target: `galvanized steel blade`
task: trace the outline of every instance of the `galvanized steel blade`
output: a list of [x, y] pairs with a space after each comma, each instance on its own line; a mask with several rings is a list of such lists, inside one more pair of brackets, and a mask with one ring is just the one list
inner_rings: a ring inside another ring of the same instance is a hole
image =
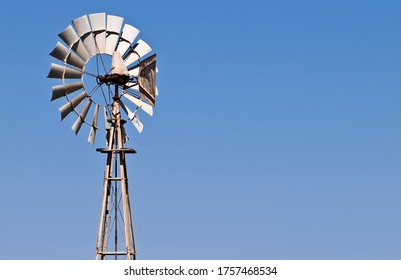
[[59, 85], [55, 86], [52, 87], [52, 97], [51, 101], [52, 101], [66, 95], [76, 91], [84, 87], [82, 82], [75, 82], [77, 83]]
[[59, 60], [63, 62], [65, 62], [65, 61], [67, 57], [70, 53], [69, 49], [59, 42], [57, 42], [55, 47], [50, 54], [50, 55]]
[[92, 35], [92, 32], [88, 18], [86, 15], [84, 15], [72, 21], [73, 24], [78, 34], [85, 46], [91, 56], [95, 55], [97, 53], [94, 39]]
[[76, 19], [72, 20], [72, 22], [77, 33], [79, 37], [83, 36], [83, 35], [91, 32], [91, 29], [87, 15], [84, 15]]
[[70, 52], [65, 62], [70, 65], [74, 66], [78, 68], [83, 69], [85, 65], [85, 63], [79, 56], [74, 53]]
[[153, 116], [153, 110], [152, 106], [146, 103], [139, 99], [138, 99], [131, 95], [126, 93], [123, 96], [130, 101], [140, 108], [149, 115], [152, 116]]
[[97, 50], [95, 41], [93, 36], [92, 33], [88, 33], [81, 36], [81, 39], [86, 47], [91, 56], [93, 56], [97, 54], [98, 53]]
[[93, 14], [89, 14], [89, 18], [96, 45], [96, 47], [98, 51], [98, 53], [103, 53], [105, 52], [106, 44], [106, 14], [104, 13], [97, 13]]
[[121, 29], [123, 22], [123, 18], [121, 17], [111, 15], [107, 15], [107, 25], [106, 32], [107, 32], [106, 39], [106, 48], [105, 53], [112, 55], [116, 48], [119, 38]]
[[130, 120], [134, 118], [135, 116], [135, 114], [127, 107], [123, 101], [119, 100], [119, 103], [124, 112], [126, 113], [129, 119]]
[[74, 134], [78, 134], [79, 131], [82, 125], [85, 121], [85, 119], [92, 103], [91, 99], [88, 99], [88, 101], [85, 106], [82, 112], [78, 117], [71, 128], [76, 133]]
[[120, 33], [123, 22], [124, 19], [122, 17], [111, 15], [107, 15], [107, 26], [106, 28], [107, 32], [116, 33]]
[[119, 102], [121, 107], [125, 112], [128, 116], [128, 117], [134, 125], [139, 133], [141, 133], [143, 129], [143, 125], [139, 120], [137, 114], [133, 112], [120, 100]]
[[61, 39], [82, 59], [86, 61], [90, 58], [90, 54], [88, 52], [86, 48], [75, 31], [70, 24], [64, 31], [59, 34], [58, 34]]
[[70, 47], [72, 47], [78, 40], [79, 42], [79, 37], [71, 25], [69, 25], [64, 31], [58, 34], [59, 37]]
[[81, 69], [85, 66], [85, 62], [76, 54], [71, 52], [69, 49], [59, 42], [57, 42], [56, 46], [50, 54], [50, 55], [63, 62], [71, 65]]
[[94, 115], [90, 131], [88, 138], [88, 142], [92, 144], [94, 144], [96, 135], [97, 127], [98, 118], [98, 114], [100, 106], [99, 104], [96, 104], [94, 112]]
[[104, 115], [105, 127], [106, 130], [110, 128], [110, 126], [108, 120], [109, 117], [108, 116], [107, 108], [108, 107], [104, 106], [103, 111]]
[[49, 78], [72, 79], [79, 79], [82, 77], [83, 73], [83, 72], [78, 70], [67, 67], [67, 66], [51, 63], [51, 68], [49, 73], [47, 77]]
[[135, 115], [135, 116], [131, 121], [134, 125], [139, 133], [141, 133], [143, 130], [144, 126], [139, 119], [137, 115]]
[[59, 110], [61, 114], [61, 120], [63, 120], [68, 114], [74, 110], [76, 106], [77, 106], [84, 100], [87, 95], [85, 91], [83, 91], [78, 95], [68, 102], [61, 107], [60, 106]]
[[129, 53], [129, 54], [125, 60], [126, 65], [128, 66], [139, 59], [147, 54], [152, 50], [150, 46], [145, 42], [142, 40], [140, 38], [133, 48]]
[[88, 51], [86, 45], [80, 40], [78, 40], [71, 48], [82, 60], [86, 62], [90, 59], [91, 55]]
[[129, 72], [130, 76], [134, 76], [135, 77], [139, 76], [139, 64], [134, 67], [131, 67], [128, 72]]
[[118, 45], [117, 50], [122, 56], [126, 52], [139, 33], [140, 31], [136, 28], [128, 24], [125, 24], [121, 35], [119, 44]]

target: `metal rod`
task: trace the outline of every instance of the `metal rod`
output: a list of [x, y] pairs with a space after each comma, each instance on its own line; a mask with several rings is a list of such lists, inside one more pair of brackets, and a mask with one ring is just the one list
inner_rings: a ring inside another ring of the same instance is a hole
[[[114, 200], [115, 198], [114, 206], [115, 216], [114, 214], [115, 224], [115, 252], [119, 251], [118, 250], [118, 196], [117, 181], [114, 181], [115, 191], [114, 189], [115, 193]], [[117, 166], [117, 156], [115, 156], [115, 167]], [[116, 178], [117, 176], [117, 168], [115, 168], [115, 170], [114, 174]], [[115, 255], [115, 260], [117, 260], [117, 255]], [[115, 143], [116, 145], [118, 144], [116, 143]]]
[[[122, 255], [120, 256], [124, 255], [125, 257], [126, 253], [127, 252], [121, 252], [123, 251], [117, 252], [110, 252], [104, 251], [106, 252], [99, 252], [100, 254], [105, 255]], [[133, 255], [135, 254], [130, 254]]]

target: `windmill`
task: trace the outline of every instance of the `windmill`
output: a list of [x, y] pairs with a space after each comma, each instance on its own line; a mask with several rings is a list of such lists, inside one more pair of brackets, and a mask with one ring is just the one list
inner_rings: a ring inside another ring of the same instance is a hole
[[96, 248], [96, 259], [102, 260], [109, 259], [136, 259], [136, 254], [126, 162], [126, 155], [136, 153], [135, 149], [124, 147], [128, 138], [124, 126], [126, 122], [131, 121], [138, 131], [142, 132], [143, 126], [138, 116], [139, 109], [152, 116], [157, 94], [156, 81], [156, 54], [148, 55], [151, 51], [151, 47], [141, 39], [134, 41], [139, 33], [138, 29], [128, 24], [123, 24], [124, 18], [104, 13], [95, 13], [78, 17], [63, 31], [58, 35], [65, 44], [58, 42], [50, 55], [62, 62], [63, 65], [52, 63], [48, 78], [61, 79], [62, 83], [53, 87], [51, 102], [65, 97], [66, 103], [59, 108], [62, 120], [68, 116], [77, 115], [71, 129], [77, 134], [85, 122], [89, 127], [88, 143], [95, 144], [97, 132], [104, 131], [106, 135], [106, 148], [99, 148], [95, 150], [107, 155], [104, 178], [102, 202]]

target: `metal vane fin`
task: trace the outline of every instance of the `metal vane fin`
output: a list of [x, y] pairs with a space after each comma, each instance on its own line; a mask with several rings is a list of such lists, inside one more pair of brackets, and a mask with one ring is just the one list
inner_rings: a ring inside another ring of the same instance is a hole
[[64, 31], [58, 34], [59, 37], [70, 47], [74, 45], [78, 40], [79, 42], [79, 37], [76, 33], [71, 25], [69, 25]]
[[128, 24], [125, 24], [121, 35], [119, 44], [117, 48], [117, 50], [122, 56], [126, 52], [139, 33], [140, 31], [136, 28]]
[[92, 103], [92, 102], [89, 98], [88, 101], [85, 106], [82, 112], [78, 117], [71, 128], [76, 133], [74, 134], [78, 134], [79, 131], [81, 127], [84, 122], [88, 112]]
[[133, 96], [126, 93], [123, 96], [147, 113], [148, 115], [153, 116], [153, 110], [152, 106], [144, 102], [139, 99], [138, 99]]
[[63, 62], [65, 62], [73, 66], [77, 67], [81, 69], [85, 66], [85, 62], [76, 54], [71, 52], [69, 49], [59, 42], [57, 42], [56, 46], [50, 54], [50, 55]]
[[106, 34], [107, 32], [106, 39], [106, 48], [105, 53], [112, 55], [117, 45], [120, 33], [123, 22], [123, 18], [121, 17], [111, 15], [107, 15], [107, 23]]
[[53, 91], [52, 96], [51, 102], [52, 101], [66, 95], [76, 91], [84, 87], [82, 82], [76, 82], [76, 83], [60, 85], [52, 87]]
[[130, 52], [126, 58], [125, 62], [127, 66], [128, 66], [139, 59], [140, 58], [141, 58], [147, 54], [152, 50], [150, 46], [145, 42], [143, 40], [139, 39], [138, 41]]
[[130, 76], [132, 76], [137, 77], [139, 74], [139, 65], [139, 64], [135, 66], [137, 67], [130, 68], [128, 72], [129, 72]]
[[105, 130], [106, 128], [106, 130], [111, 128], [110, 127], [108, 120], [109, 117], [108, 116], [107, 108], [106, 106], [102, 109], [104, 109], [103, 113], [104, 111]]
[[134, 125], [139, 133], [143, 132], [142, 131], [144, 126], [143, 125], [140, 121], [137, 114], [136, 114], [134, 118], [131, 121]]
[[83, 42], [89, 53], [92, 56], [96, 54], [96, 47], [94, 39], [92, 35], [91, 30], [90, 24], [87, 16], [85, 15], [72, 21], [73, 24], [79, 36]]
[[79, 57], [85, 61], [87, 61], [90, 57], [90, 55], [82, 42], [79, 37], [74, 30], [70, 24], [64, 31], [59, 34], [59, 36]]
[[49, 73], [47, 77], [49, 78], [72, 79], [79, 79], [81, 78], [83, 74], [81, 71], [77, 70], [64, 66], [52, 63], [51, 64], [51, 68]]
[[96, 133], [97, 130], [98, 114], [100, 106], [99, 104], [96, 104], [95, 110], [90, 132], [88, 138], [88, 142], [92, 144], [93, 145], [95, 141]]
[[59, 110], [61, 114], [61, 120], [62, 120], [71, 112], [84, 100], [87, 95], [85, 91], [84, 91], [78, 95], [61, 107], [60, 106]]
[[139, 133], [141, 133], [143, 129], [143, 125], [139, 120], [137, 114], [133, 112], [120, 100], [120, 103], [121, 107], [125, 112], [130, 120], [134, 125]]
[[67, 47], [66, 47], [62, 44], [59, 42], [57, 42], [55, 47], [50, 54], [50, 55], [59, 60], [63, 62], [65, 62], [65, 60], [69, 54], [70, 52]]
[[94, 35], [95, 42], [98, 53], [105, 53], [106, 43], [106, 14], [104, 13], [96, 13], [94, 14], [89, 14], [89, 17], [93, 35]]

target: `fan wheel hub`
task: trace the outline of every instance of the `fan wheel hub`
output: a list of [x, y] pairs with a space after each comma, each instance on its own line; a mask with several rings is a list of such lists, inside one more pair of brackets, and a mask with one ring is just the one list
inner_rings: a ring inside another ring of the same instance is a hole
[[111, 85], [111, 84], [119, 86], [123, 86], [130, 81], [130, 76], [117, 74], [107, 74], [103, 76], [101, 75], [97, 76], [97, 81], [99, 85], [105, 84], [107, 85]]

